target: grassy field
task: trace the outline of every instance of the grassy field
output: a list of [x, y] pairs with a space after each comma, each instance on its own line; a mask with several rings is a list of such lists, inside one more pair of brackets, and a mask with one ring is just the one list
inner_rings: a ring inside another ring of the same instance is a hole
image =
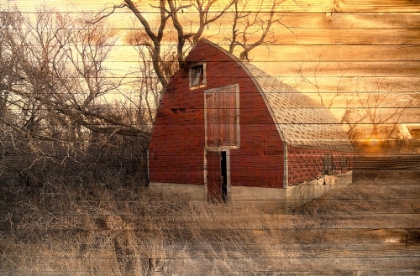
[[0, 194], [0, 275], [279, 275], [420, 275], [420, 175], [418, 170], [377, 171], [365, 170], [356, 173], [354, 184], [333, 191], [286, 213], [282, 210], [267, 208], [248, 201], [238, 205], [219, 205], [177, 201], [173, 198], [168, 199], [137, 186], [109, 185], [65, 185], [61, 183], [47, 183], [41, 187], [2, 187]]

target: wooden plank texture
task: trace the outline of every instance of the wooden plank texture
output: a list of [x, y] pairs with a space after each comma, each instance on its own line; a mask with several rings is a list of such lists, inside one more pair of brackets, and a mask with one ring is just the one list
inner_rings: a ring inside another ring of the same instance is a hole
[[[297, 13], [280, 13], [281, 17], [281, 23], [291, 28], [312, 29], [416, 29], [420, 27], [420, 14], [418, 13], [368, 13], [303, 13]], [[276, 28], [282, 28], [276, 26]]]
[[[376, 155], [371, 152], [354, 158], [354, 183], [287, 211], [278, 207], [284, 202], [240, 202], [235, 206], [179, 202], [177, 197], [164, 198], [160, 195], [151, 195], [117, 176], [99, 183], [91, 184], [89, 179], [78, 177], [77, 184], [69, 186], [60, 183], [13, 184], [0, 183], [0, 275], [291, 275], [420, 275], [420, 150], [417, 144], [402, 155]], [[287, 0], [281, 4], [275, 14], [283, 25], [275, 24], [269, 36], [270, 43], [251, 52], [250, 62], [319, 102], [318, 92], [326, 99], [331, 99], [335, 93], [368, 95], [377, 92], [395, 95], [378, 107], [382, 111], [397, 104], [397, 98], [410, 97], [416, 100], [399, 119], [399, 123], [420, 125], [420, 0]], [[135, 17], [126, 9], [118, 9], [108, 22], [121, 37], [104, 65], [120, 77], [136, 66], [139, 56], [123, 38], [127, 31], [132, 30]], [[105, 1], [72, 0], [68, 1], [45, 1], [48, 7], [69, 11], [76, 15], [102, 10]], [[209, 140], [220, 140], [220, 130], [216, 123], [221, 114], [215, 107], [216, 96], [204, 98], [209, 109], [207, 116]], [[231, 22], [212, 24], [205, 31], [205, 37], [227, 49], [226, 33], [230, 32]], [[0, 8], [5, 9], [14, 3], [27, 15], [35, 17], [35, 1], [1, 1]], [[355, 102], [349, 107], [342, 98], [330, 109], [340, 120], [346, 108], [363, 109], [362, 103]], [[152, 6], [158, 6], [159, 0], [137, 1], [150, 20], [159, 14]], [[182, 16], [187, 32], [194, 32], [193, 24], [197, 14], [186, 9]], [[231, 97], [227, 103], [228, 124], [232, 125], [232, 107], [237, 103]], [[63, 198], [62, 208], [51, 210], [50, 205], [59, 197]], [[236, 133], [229, 128], [227, 140], [237, 140]], [[255, 0], [248, 7], [251, 14], [259, 9]], [[262, 8], [266, 12], [270, 9], [272, 1], [266, 1]], [[15, 173], [23, 179], [24, 169]], [[47, 191], [48, 186], [58, 187], [52, 192]], [[163, 42], [164, 51], [172, 43]], [[199, 127], [196, 122], [183, 127]], [[213, 170], [219, 166], [219, 159], [214, 162]], [[23, 154], [17, 157], [26, 160], [27, 156]], [[211, 67], [211, 58], [205, 61]], [[218, 170], [212, 177], [218, 178]], [[137, 75], [127, 79], [136, 80]], [[69, 1], [75, 6], [66, 6]], [[115, 138], [114, 132], [108, 139]], [[1, 166], [1, 174], [6, 173]]]

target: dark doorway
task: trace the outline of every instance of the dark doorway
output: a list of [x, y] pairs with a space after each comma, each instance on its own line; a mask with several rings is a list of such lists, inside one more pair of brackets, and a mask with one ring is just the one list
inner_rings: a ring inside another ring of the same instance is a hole
[[227, 155], [226, 151], [219, 152], [217, 151], [210, 151], [206, 153], [207, 165], [207, 184], [208, 200], [212, 202], [226, 202], [228, 194], [227, 187]]
[[222, 151], [221, 154], [221, 167], [222, 185], [222, 198], [225, 203], [227, 199], [227, 158], [226, 151]]

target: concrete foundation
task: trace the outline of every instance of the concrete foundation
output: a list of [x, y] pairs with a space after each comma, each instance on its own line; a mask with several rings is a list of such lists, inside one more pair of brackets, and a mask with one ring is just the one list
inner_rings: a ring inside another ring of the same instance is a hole
[[204, 185], [186, 184], [164, 183], [160, 183], [151, 182], [149, 185], [149, 189], [154, 192], [162, 193], [170, 195], [172, 194], [177, 196], [183, 199], [191, 201], [206, 201], [207, 199], [205, 190]]
[[[346, 186], [352, 182], [352, 171], [340, 174], [322, 177], [322, 178], [299, 184], [300, 185], [289, 186], [285, 189], [273, 188], [249, 187], [239, 186], [230, 186], [228, 198], [230, 203], [237, 204], [250, 203], [275, 205], [276, 208], [287, 209], [293, 208], [320, 196], [330, 190]], [[165, 193], [174, 194], [183, 199], [193, 201], [207, 201], [205, 185], [180, 184], [168, 183], [150, 183], [149, 186], [152, 191]]]

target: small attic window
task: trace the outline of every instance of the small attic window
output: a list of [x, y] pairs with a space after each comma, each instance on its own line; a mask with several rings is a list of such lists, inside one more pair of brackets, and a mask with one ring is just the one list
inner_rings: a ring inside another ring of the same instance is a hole
[[193, 89], [194, 88], [204, 87], [206, 84], [206, 65], [205, 63], [201, 63], [190, 67], [189, 72], [189, 87]]

